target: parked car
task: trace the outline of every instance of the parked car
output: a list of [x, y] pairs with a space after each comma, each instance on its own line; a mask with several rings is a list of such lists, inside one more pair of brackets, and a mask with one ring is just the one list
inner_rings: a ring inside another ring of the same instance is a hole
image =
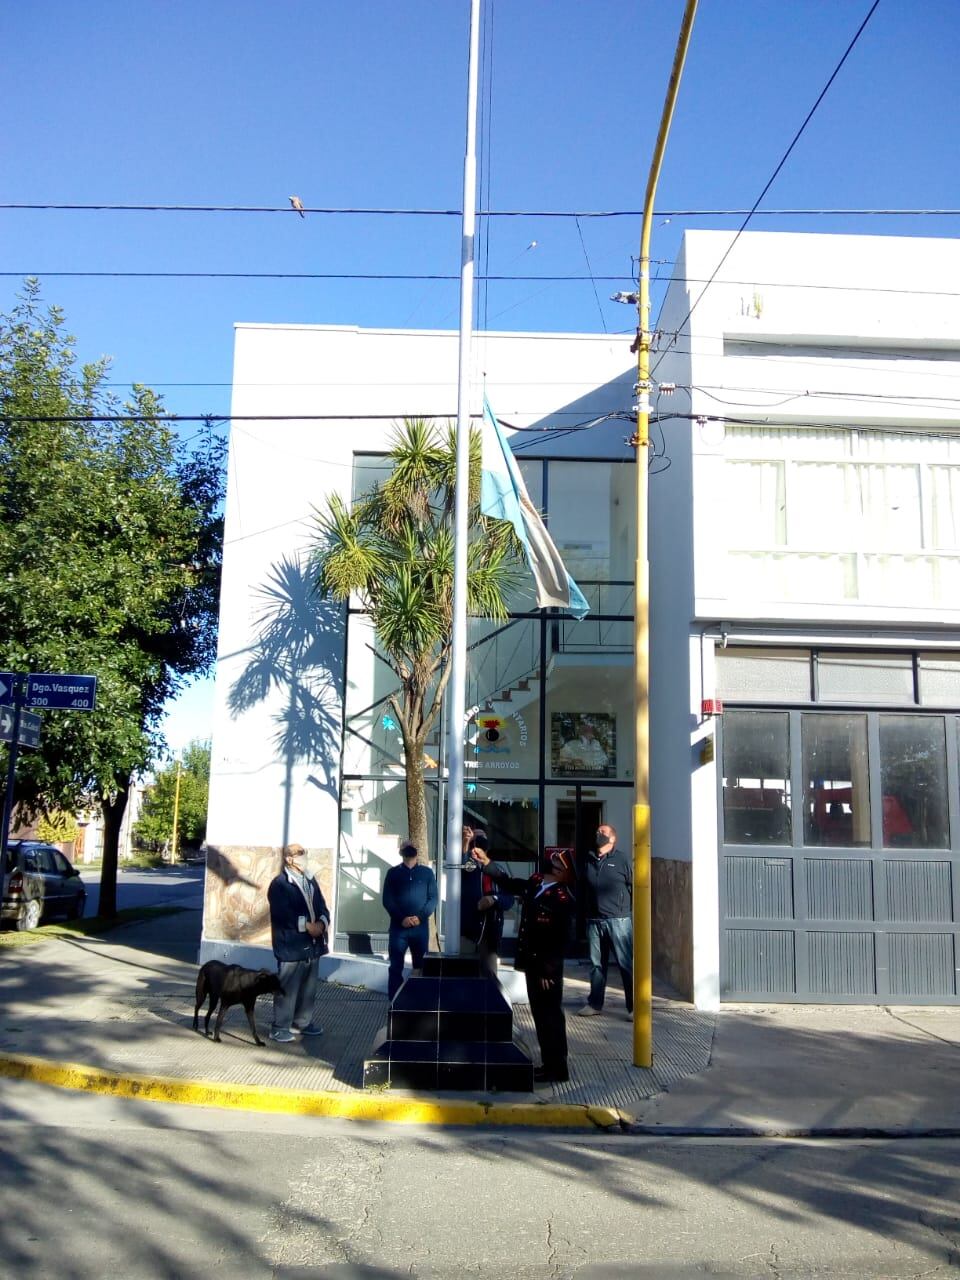
[[70, 919], [78, 919], [83, 915], [86, 899], [86, 890], [79, 873], [58, 849], [40, 841], [16, 840], [9, 843], [7, 870], [4, 881], [0, 920], [13, 921], [19, 930], [36, 929], [42, 918], [60, 915]]

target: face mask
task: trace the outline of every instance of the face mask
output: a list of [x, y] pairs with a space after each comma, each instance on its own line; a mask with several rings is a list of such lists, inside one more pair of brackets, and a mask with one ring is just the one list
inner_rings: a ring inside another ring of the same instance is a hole
[[597, 831], [596, 836], [596, 843], [599, 848], [607, 844], [609, 838], [607, 834], [601, 831]]

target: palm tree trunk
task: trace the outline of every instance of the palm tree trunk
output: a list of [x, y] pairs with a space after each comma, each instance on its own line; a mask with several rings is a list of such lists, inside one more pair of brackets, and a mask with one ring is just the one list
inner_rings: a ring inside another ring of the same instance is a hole
[[[419, 850], [419, 862], [431, 865], [429, 846], [425, 782], [423, 765], [424, 755], [424, 744], [422, 740], [414, 739], [405, 744], [406, 794], [407, 805], [408, 839]], [[429, 920], [429, 950], [439, 952], [439, 938], [437, 926], [437, 912]]]

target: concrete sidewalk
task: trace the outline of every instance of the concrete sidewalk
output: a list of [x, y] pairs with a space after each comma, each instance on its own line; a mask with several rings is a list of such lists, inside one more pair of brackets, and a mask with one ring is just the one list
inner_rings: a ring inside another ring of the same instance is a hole
[[[571, 1017], [586, 997], [585, 968], [571, 964], [566, 985], [571, 1081], [529, 1095], [437, 1095], [428, 1099], [394, 1090], [378, 1095], [361, 1089], [362, 1065], [386, 1019], [386, 997], [364, 990], [323, 983], [316, 1014], [326, 1033], [315, 1040], [255, 1046], [241, 1008], [229, 1012], [219, 1045], [192, 1031], [199, 911], [186, 911], [124, 927], [98, 938], [56, 939], [0, 952], [0, 1072], [102, 1091], [220, 1105], [438, 1123], [515, 1123], [617, 1127], [636, 1132], [727, 1134], [960, 1134], [960, 1101], [954, 1076], [960, 1063], [960, 1008], [727, 1006], [715, 1017], [661, 994], [654, 1001], [654, 1068], [632, 1067], [632, 1028], [619, 991], [611, 991], [602, 1017]], [[533, 1054], [537, 1046], [527, 1005], [515, 1007], [515, 1029]], [[260, 1001], [257, 1021], [264, 1038], [269, 1024], [269, 1002]]]

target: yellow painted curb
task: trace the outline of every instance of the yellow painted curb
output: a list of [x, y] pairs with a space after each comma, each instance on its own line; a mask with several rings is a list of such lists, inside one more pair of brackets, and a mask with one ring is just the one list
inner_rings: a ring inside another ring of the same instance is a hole
[[4, 1054], [0, 1056], [0, 1076], [23, 1079], [56, 1087], [152, 1101], [241, 1110], [405, 1124], [517, 1126], [609, 1129], [632, 1119], [614, 1108], [560, 1103], [492, 1103], [394, 1096], [387, 1093], [305, 1092], [269, 1087], [114, 1072], [81, 1064], [61, 1063], [26, 1055]]

